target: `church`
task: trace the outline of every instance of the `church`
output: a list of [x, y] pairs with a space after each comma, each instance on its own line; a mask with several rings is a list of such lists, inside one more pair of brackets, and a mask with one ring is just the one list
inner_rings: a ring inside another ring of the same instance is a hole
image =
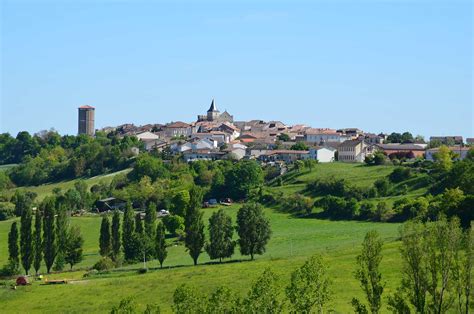
[[198, 115], [198, 122], [204, 121], [215, 122], [220, 122], [218, 123], [226, 122], [233, 123], [233, 116], [231, 115], [226, 111], [222, 113], [218, 110], [216, 105], [214, 99], [212, 99], [211, 105], [206, 115]]

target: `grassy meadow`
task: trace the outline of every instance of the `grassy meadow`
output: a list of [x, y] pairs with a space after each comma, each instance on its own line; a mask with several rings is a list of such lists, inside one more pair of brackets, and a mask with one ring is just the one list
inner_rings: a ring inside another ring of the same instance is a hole
[[[82, 278], [87, 268], [91, 266], [99, 259], [98, 244], [100, 221], [100, 216], [73, 217], [70, 223], [79, 225], [85, 238], [83, 262], [76, 266], [75, 271], [45, 276], [49, 278], [63, 278], [73, 280], [69, 285], [46, 286], [36, 282], [32, 285], [14, 290], [7, 288], [0, 288], [1, 312], [40, 312], [97, 313], [110, 311], [111, 307], [119, 303], [124, 297], [133, 296], [143, 311], [147, 303], [158, 303], [164, 313], [171, 312], [172, 295], [176, 287], [184, 282], [193, 285], [205, 294], [222, 285], [229, 287], [242, 297], [265, 268], [269, 267], [280, 276], [282, 296], [293, 270], [303, 264], [306, 259], [316, 253], [321, 253], [327, 262], [332, 280], [333, 297], [330, 306], [336, 313], [347, 313], [353, 311], [350, 302], [353, 296], [363, 297], [359, 284], [354, 278], [355, 260], [366, 232], [373, 229], [377, 229], [385, 241], [381, 266], [384, 279], [386, 283], [385, 296], [394, 291], [400, 280], [400, 258], [397, 239], [399, 224], [350, 221], [334, 221], [309, 218], [297, 218], [289, 214], [279, 212], [271, 208], [265, 208], [266, 214], [270, 221], [273, 233], [265, 254], [252, 261], [236, 252], [231, 260], [226, 260], [221, 264], [212, 263], [205, 252], [201, 254], [198, 266], [192, 266], [192, 260], [182, 245], [171, 245], [168, 249], [168, 257], [162, 270], [157, 261], [148, 261], [149, 273], [139, 275], [137, 271], [143, 264], [128, 265], [106, 274]], [[305, 171], [284, 180], [283, 186], [268, 187], [286, 193], [301, 193], [306, 183], [320, 176], [332, 176], [345, 178], [352, 183], [368, 187], [378, 178], [385, 176], [394, 169], [390, 166], [366, 167], [358, 165], [334, 163], [317, 165], [311, 172]], [[7, 261], [7, 234], [12, 220], [0, 222], [0, 266]], [[224, 208], [234, 220], [240, 205], [236, 204]], [[203, 209], [206, 224], [209, 217], [217, 208]], [[408, 191], [410, 195], [416, 195], [423, 190]], [[384, 302], [383, 312], [387, 312]]]

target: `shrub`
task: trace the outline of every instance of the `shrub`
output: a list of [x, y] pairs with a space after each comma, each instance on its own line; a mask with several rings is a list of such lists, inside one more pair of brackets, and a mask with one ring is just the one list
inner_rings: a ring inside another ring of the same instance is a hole
[[406, 180], [410, 178], [411, 176], [411, 169], [406, 167], [397, 167], [397, 168], [392, 171], [392, 172], [389, 176], [389, 180], [394, 183], [398, 183]]
[[390, 182], [385, 178], [380, 178], [374, 182], [374, 187], [377, 191], [377, 194], [380, 196], [386, 196], [389, 194], [390, 186]]
[[371, 219], [375, 216], [376, 208], [374, 204], [370, 202], [362, 202], [359, 207], [359, 218], [362, 219]]
[[299, 194], [295, 194], [288, 197], [284, 200], [282, 205], [283, 205], [285, 211], [290, 212], [296, 213], [311, 214], [314, 203], [312, 199]]
[[94, 264], [92, 268], [98, 271], [104, 271], [109, 270], [115, 267], [115, 265], [113, 261], [109, 258], [108, 257], [104, 257]]
[[138, 270], [138, 274], [144, 274], [148, 272], [148, 269], [146, 268], [141, 268]]
[[0, 202], [0, 221], [6, 220], [11, 218], [14, 217], [15, 205], [11, 203], [7, 202]]
[[347, 201], [343, 198], [330, 195], [324, 197], [318, 201], [318, 204], [324, 211], [329, 217], [340, 219], [349, 219], [353, 217], [357, 214], [358, 206], [356, 199], [351, 199]]

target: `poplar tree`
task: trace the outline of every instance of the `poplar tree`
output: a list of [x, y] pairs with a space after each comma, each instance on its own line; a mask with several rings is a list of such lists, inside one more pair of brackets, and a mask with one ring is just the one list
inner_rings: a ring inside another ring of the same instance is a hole
[[67, 210], [64, 206], [61, 205], [57, 207], [56, 231], [57, 247], [57, 255], [55, 261], [54, 270], [63, 270], [66, 263], [65, 258], [65, 252], [67, 243], [69, 226], [69, 222]]
[[42, 203], [43, 207], [43, 252], [47, 273], [50, 273], [51, 268], [54, 262], [57, 252], [56, 234], [55, 227], [55, 208], [54, 199], [50, 198], [46, 198]]
[[134, 236], [135, 227], [134, 226], [133, 214], [133, 210], [132, 206], [130, 202], [128, 202], [125, 210], [124, 215], [122, 230], [122, 238], [124, 254], [125, 259], [129, 261], [135, 259]]
[[154, 239], [155, 238], [156, 226], [157, 213], [156, 212], [156, 204], [152, 203], [147, 207], [146, 211], [145, 220], [145, 232], [150, 239]]
[[111, 234], [112, 238], [111, 239], [112, 259], [115, 261], [117, 261], [119, 254], [120, 256], [121, 243], [120, 222], [120, 214], [118, 210], [116, 210], [113, 215], [112, 222]]
[[163, 223], [162, 222], [158, 222], [156, 232], [155, 249], [155, 253], [156, 257], [160, 263], [160, 268], [162, 268], [164, 260], [166, 259], [167, 255], [166, 243], [165, 238], [165, 227]]
[[43, 258], [43, 254], [42, 231], [42, 218], [41, 211], [37, 208], [35, 215], [35, 228], [33, 236], [34, 246], [34, 257], [33, 266], [35, 270], [36, 275], [37, 275], [39, 271], [41, 266], [41, 262]]
[[185, 245], [188, 250], [190, 255], [193, 259], [194, 265], [197, 265], [199, 255], [200, 255], [205, 242], [203, 215], [200, 209], [202, 202], [203, 195], [201, 190], [195, 186], [190, 190], [190, 199], [189, 206], [186, 213], [185, 224]]
[[32, 211], [31, 207], [26, 207], [23, 211], [21, 216], [20, 237], [20, 242], [21, 262], [27, 276], [33, 260], [34, 251], [33, 253], [32, 229]]
[[111, 238], [110, 223], [107, 215], [104, 215], [102, 218], [100, 231], [99, 244], [100, 251], [99, 251], [101, 256], [106, 257], [110, 255], [111, 251]]
[[8, 241], [9, 259], [9, 263], [13, 270], [18, 270], [19, 266], [19, 254], [18, 237], [19, 239], [18, 231], [17, 222], [13, 222], [11, 226], [10, 231], [8, 235]]

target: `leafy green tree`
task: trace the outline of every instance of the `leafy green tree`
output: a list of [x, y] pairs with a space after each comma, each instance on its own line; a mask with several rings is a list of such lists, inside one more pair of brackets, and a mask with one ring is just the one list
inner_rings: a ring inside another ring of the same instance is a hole
[[136, 257], [136, 250], [134, 238], [135, 229], [134, 222], [133, 209], [130, 202], [128, 202], [124, 214], [122, 230], [122, 242], [123, 244], [124, 256], [127, 261], [133, 261]]
[[253, 284], [247, 296], [243, 301], [243, 311], [247, 313], [282, 313], [285, 305], [280, 300], [280, 288], [278, 284], [279, 277], [267, 267], [262, 274]]
[[471, 221], [471, 226], [466, 232], [464, 242], [464, 254], [462, 257], [460, 256], [454, 261], [458, 263], [459, 270], [456, 277], [457, 280], [456, 285], [456, 292], [458, 301], [457, 306], [459, 313], [463, 313], [467, 314], [469, 313], [472, 300], [473, 275], [474, 263], [474, 223]]
[[36, 196], [36, 194], [30, 192], [26, 192], [23, 190], [17, 189], [15, 193], [12, 198], [12, 203], [16, 204], [15, 205], [15, 215], [17, 216], [21, 216], [23, 212], [24, 211], [32, 207], [34, 199]]
[[55, 226], [55, 203], [54, 198], [50, 198], [44, 199], [41, 205], [43, 214], [43, 254], [46, 267], [48, 273], [49, 273], [56, 257], [57, 251], [56, 233]]
[[83, 257], [83, 248], [84, 240], [81, 234], [79, 226], [73, 225], [70, 229], [67, 234], [67, 238], [65, 250], [65, 260], [70, 266], [71, 271], [73, 266], [78, 263], [82, 261]]
[[203, 195], [201, 189], [194, 185], [190, 192], [190, 202], [187, 211], [185, 219], [185, 245], [188, 250], [190, 255], [193, 259], [194, 265], [197, 265], [199, 255], [201, 254], [205, 241], [204, 227], [203, 218], [203, 214], [201, 210], [202, 199]]
[[209, 231], [209, 242], [206, 246], [206, 251], [209, 255], [211, 259], [216, 259], [218, 258], [221, 263], [222, 258], [227, 258], [232, 256], [234, 252], [235, 243], [232, 239], [234, 229], [232, 225], [232, 219], [225, 213], [223, 209], [221, 209], [217, 212], [214, 212], [209, 219], [209, 223], [208, 227]]
[[185, 220], [183, 217], [176, 215], [168, 215], [164, 217], [163, 218], [163, 223], [170, 234], [175, 235], [176, 235], [183, 230], [184, 230]]
[[185, 217], [186, 213], [186, 209], [189, 205], [190, 197], [189, 192], [186, 190], [181, 190], [183, 191], [178, 191], [172, 198], [171, 214], [178, 215], [178, 216]]
[[285, 133], [280, 133], [282, 134], [278, 135], [278, 139], [281, 141], [285, 142], [289, 142], [291, 139], [289, 135]]
[[32, 263], [34, 254], [32, 234], [32, 211], [31, 207], [28, 207], [23, 210], [21, 217], [20, 224], [20, 240], [21, 262], [27, 276]]
[[309, 149], [307, 145], [303, 142], [297, 142], [297, 143], [291, 146], [290, 149], [293, 150], [301, 151], [305, 151]]
[[240, 247], [241, 255], [250, 255], [252, 261], [255, 254], [264, 254], [266, 247], [271, 235], [271, 232], [269, 220], [265, 217], [262, 206], [255, 203], [243, 205], [239, 210], [237, 216], [237, 229], [240, 239], [238, 240]]
[[166, 259], [167, 255], [166, 243], [165, 232], [165, 228], [163, 223], [158, 221], [156, 233], [155, 248], [155, 253], [156, 257], [160, 263], [160, 268], [162, 268], [164, 260]]
[[112, 220], [111, 235], [111, 245], [112, 253], [111, 255], [113, 260], [116, 261], [120, 255], [121, 246], [121, 242], [120, 221], [120, 214], [118, 210], [115, 210], [113, 216]]
[[67, 209], [61, 205], [57, 207], [56, 229], [57, 249], [57, 253], [55, 261], [54, 270], [59, 271], [63, 270], [66, 263], [65, 258], [65, 252], [67, 244], [68, 233], [69, 227], [69, 219]]
[[19, 250], [18, 241], [19, 236], [18, 233], [17, 222], [13, 222], [11, 226], [10, 231], [8, 235], [8, 243], [9, 259], [9, 263], [15, 271], [19, 268], [19, 260], [20, 254]]
[[33, 235], [34, 257], [33, 264], [35, 271], [37, 275], [39, 271], [41, 266], [41, 262], [43, 258], [43, 254], [42, 231], [42, 218], [41, 211], [37, 208], [35, 215], [35, 227]]
[[99, 252], [101, 256], [106, 257], [110, 255], [111, 253], [111, 234], [110, 223], [107, 215], [103, 215], [101, 223], [99, 242], [99, 248], [100, 248]]
[[[383, 243], [377, 231], [371, 230], [365, 236], [361, 252], [357, 257], [357, 265], [358, 267], [355, 273], [355, 277], [360, 283], [361, 287], [365, 294], [369, 305], [370, 312], [373, 314], [379, 313], [382, 302], [382, 294], [384, 289], [384, 285], [382, 282], [382, 276], [379, 270], [380, 263], [382, 259], [381, 251], [382, 249]], [[359, 303], [357, 299], [353, 298], [353, 303]], [[361, 304], [361, 308], [365, 308], [365, 306]]]
[[212, 314], [229, 313], [234, 313], [236, 309], [236, 301], [232, 291], [226, 287], [219, 287], [212, 292], [208, 299], [206, 313]]
[[225, 183], [227, 195], [234, 199], [245, 199], [249, 197], [251, 193], [251, 191], [259, 187], [263, 182], [263, 171], [260, 166], [254, 161], [240, 161], [234, 165], [234, 167], [225, 175]]
[[286, 295], [290, 301], [290, 305], [296, 313], [310, 313], [314, 311], [322, 313], [325, 305], [330, 298], [330, 281], [327, 272], [327, 268], [320, 255], [315, 255], [305, 262], [303, 266], [296, 270], [291, 275], [291, 280], [290, 284], [286, 289]]
[[155, 237], [156, 226], [157, 212], [156, 204], [155, 203], [151, 203], [146, 209], [145, 222], [145, 232], [148, 237], [150, 237], [150, 239], [154, 239]]
[[436, 169], [441, 172], [446, 172], [452, 169], [453, 163], [452, 158], [453, 158], [451, 150], [447, 147], [447, 146], [443, 145], [439, 147], [438, 152], [434, 155], [435, 163], [435, 169]]
[[137, 306], [134, 301], [132, 297], [129, 297], [122, 299], [118, 305], [113, 307], [110, 313], [113, 314], [130, 314], [137, 313], [136, 310]]
[[175, 313], [184, 314], [200, 313], [204, 313], [207, 306], [202, 297], [200, 297], [195, 289], [185, 284], [181, 284], [175, 291], [173, 295], [173, 305], [172, 307]]

